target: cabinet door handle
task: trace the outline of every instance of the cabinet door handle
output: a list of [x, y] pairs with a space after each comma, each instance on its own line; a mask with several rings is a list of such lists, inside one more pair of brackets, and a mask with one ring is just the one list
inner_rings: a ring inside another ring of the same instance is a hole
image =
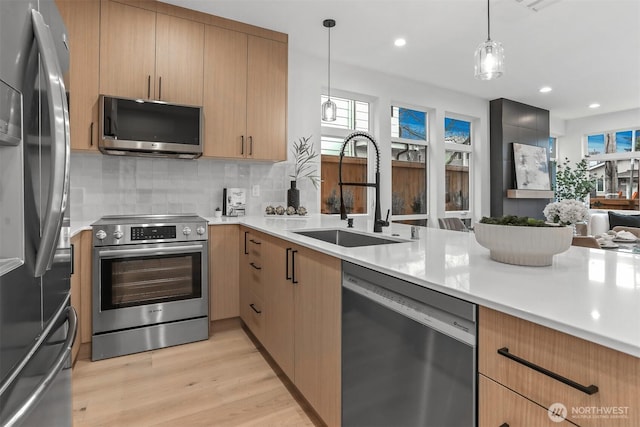
[[261, 242], [257, 241], [253, 239], [250, 239], [250, 243], [251, 242], [257, 245], [261, 245]]
[[252, 262], [250, 264], [253, 268], [257, 270], [260, 270], [263, 269]]
[[253, 154], [253, 137], [251, 136], [249, 136], [249, 155], [252, 156]]
[[247, 231], [245, 231], [244, 234], [244, 254], [246, 255], [250, 253], [247, 250], [247, 236], [249, 232]]
[[159, 87], [158, 100], [162, 100], [162, 79], [163, 78], [159, 77]]
[[588, 395], [592, 395], [598, 392], [598, 387], [594, 385], [585, 386], [573, 381], [558, 374], [519, 357], [509, 352], [508, 347], [504, 347], [497, 350], [499, 354], [512, 360], [550, 377], [582, 392]]
[[75, 262], [74, 257], [75, 251], [74, 244], [70, 244], [70, 255], [71, 263], [70, 274], [73, 275], [75, 271]]
[[151, 75], [148, 75], [148, 94], [147, 99], [148, 99], [152, 98], [150, 96], [150, 87], [151, 79]]
[[90, 146], [92, 146], [94, 145], [93, 140], [93, 134], [94, 126], [94, 122], [92, 121], [90, 125]]
[[299, 251], [295, 250], [292, 250], [291, 252], [292, 266], [292, 270], [291, 279], [293, 284], [297, 284], [298, 282], [295, 275], [295, 254]]
[[245, 156], [244, 155], [244, 148], [245, 144], [244, 135], [241, 135], [241, 155]]
[[286, 280], [291, 280], [292, 278], [289, 274], [289, 254], [292, 250], [292, 248], [286, 248], [286, 257], [285, 272], [285, 276]]
[[252, 302], [252, 304], [250, 304], [250, 306], [255, 313], [260, 314], [261, 314], [261, 311], [255, 308], [255, 306]]

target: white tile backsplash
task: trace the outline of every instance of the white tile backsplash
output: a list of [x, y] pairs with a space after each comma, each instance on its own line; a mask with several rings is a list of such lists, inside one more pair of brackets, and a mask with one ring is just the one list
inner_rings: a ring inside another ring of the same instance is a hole
[[[124, 157], [73, 152], [71, 156], [71, 215], [74, 220], [83, 221], [95, 220], [105, 215], [132, 214], [196, 213], [205, 217], [212, 217], [216, 207], [222, 208], [222, 193], [224, 187], [245, 187], [247, 191], [247, 213], [251, 215], [261, 215], [263, 202], [286, 202], [286, 191], [290, 184], [293, 165], [289, 163], [256, 163], [245, 161], [229, 161], [208, 159], [186, 160], [173, 159]], [[313, 213], [320, 212], [317, 203], [317, 191], [310, 182], [303, 182], [297, 184], [301, 191], [301, 204]], [[260, 185], [260, 197], [252, 197], [252, 185]]]

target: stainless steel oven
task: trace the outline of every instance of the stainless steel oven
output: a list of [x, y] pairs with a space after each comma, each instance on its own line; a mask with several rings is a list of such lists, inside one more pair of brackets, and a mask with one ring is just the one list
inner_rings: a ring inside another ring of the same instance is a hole
[[208, 237], [206, 220], [195, 215], [164, 215], [160, 216], [126, 216], [105, 217], [93, 224], [94, 238], [93, 261], [93, 316], [92, 359], [96, 360], [163, 347], [201, 340], [208, 338]]

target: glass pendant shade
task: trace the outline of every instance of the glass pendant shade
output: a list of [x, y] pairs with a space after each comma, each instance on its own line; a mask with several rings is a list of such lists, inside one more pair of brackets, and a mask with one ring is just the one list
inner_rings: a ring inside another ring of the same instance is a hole
[[337, 108], [336, 104], [329, 98], [328, 100], [323, 103], [321, 108], [322, 110], [322, 121], [329, 122], [336, 120]]
[[475, 77], [481, 80], [491, 80], [500, 77], [504, 72], [504, 50], [501, 43], [489, 39], [478, 46], [475, 52]]

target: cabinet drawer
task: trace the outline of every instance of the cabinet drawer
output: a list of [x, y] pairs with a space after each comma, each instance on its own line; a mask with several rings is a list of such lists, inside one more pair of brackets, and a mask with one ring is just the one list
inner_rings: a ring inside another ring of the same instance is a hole
[[261, 236], [251, 233], [247, 237], [247, 250], [251, 256], [257, 258], [255, 259], [260, 259], [263, 245]]
[[241, 292], [241, 305], [240, 310], [242, 319], [254, 335], [259, 341], [263, 341], [264, 337], [264, 305], [262, 299], [257, 297], [255, 294], [248, 289], [243, 289]]
[[478, 415], [479, 419], [478, 424], [479, 427], [547, 427], [564, 426], [568, 427], [573, 425], [565, 420], [552, 421], [546, 409], [517, 394], [503, 386], [479, 374], [479, 404]]
[[[568, 408], [567, 420], [585, 426], [601, 426], [605, 420], [619, 426], [640, 426], [640, 359], [533, 323], [480, 306], [479, 327], [479, 372], [546, 408], [555, 403], [561, 403]], [[592, 394], [579, 390], [579, 386], [597, 386], [597, 391], [591, 389]], [[540, 372], [533, 367], [541, 367], [546, 373]], [[573, 381], [573, 386], [568, 384], [566, 380]]]

